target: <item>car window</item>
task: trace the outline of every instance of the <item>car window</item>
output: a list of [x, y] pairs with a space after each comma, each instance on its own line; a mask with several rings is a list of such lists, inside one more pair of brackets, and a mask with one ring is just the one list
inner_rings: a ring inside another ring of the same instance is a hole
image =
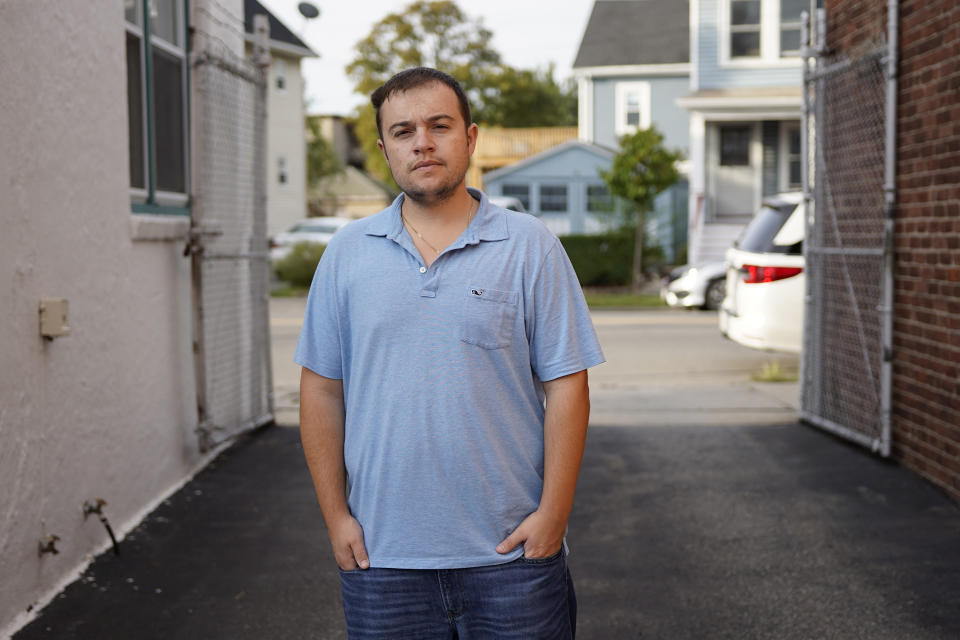
[[750, 252], [767, 253], [802, 254], [802, 240], [786, 244], [778, 244], [775, 240], [789, 218], [791, 213], [797, 208], [797, 204], [786, 204], [779, 207], [764, 206], [755, 216], [744, 230], [735, 245], [739, 249]]

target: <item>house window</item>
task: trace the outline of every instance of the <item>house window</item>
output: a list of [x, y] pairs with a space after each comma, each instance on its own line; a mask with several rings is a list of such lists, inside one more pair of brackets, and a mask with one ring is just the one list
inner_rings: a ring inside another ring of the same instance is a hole
[[730, 58], [756, 57], [760, 56], [761, 44], [761, 0], [730, 0]]
[[805, 10], [810, 11], [809, 0], [780, 0], [780, 57], [796, 57], [800, 55], [801, 13]]
[[524, 208], [528, 211], [530, 210], [530, 188], [528, 184], [504, 184], [502, 187], [502, 192], [503, 196], [508, 196], [515, 197], [522, 203]]
[[721, 61], [728, 63], [772, 63], [782, 59], [798, 59], [800, 54], [801, 11], [811, 9], [811, 0], [722, 0], [719, 4], [721, 13]]
[[565, 212], [568, 210], [567, 185], [541, 185], [539, 191], [541, 212]]
[[614, 209], [614, 202], [609, 190], [606, 185], [587, 185], [587, 211], [591, 213], [606, 212], [612, 212]]
[[285, 157], [281, 156], [277, 158], [277, 180], [279, 185], [284, 186], [288, 184], [289, 178], [287, 160]]
[[750, 144], [752, 131], [750, 125], [721, 125], [719, 129], [720, 145], [720, 166], [748, 166], [750, 162]]
[[616, 85], [615, 92], [616, 107], [615, 119], [616, 117], [615, 128], [617, 135], [624, 135], [631, 134], [639, 128], [648, 128], [650, 124], [650, 84], [646, 82], [621, 82]]
[[274, 65], [275, 75], [275, 86], [279, 92], [283, 92], [286, 90], [287, 68], [286, 61], [277, 58]]
[[183, 0], [124, 0], [126, 47], [130, 184], [134, 212], [187, 213], [188, 167], [187, 61], [185, 42], [185, 8]]
[[780, 146], [782, 150], [781, 161], [781, 181], [783, 190], [796, 190], [802, 187], [801, 169], [802, 165], [801, 144], [801, 128], [798, 122], [784, 122], [781, 126], [781, 135]]

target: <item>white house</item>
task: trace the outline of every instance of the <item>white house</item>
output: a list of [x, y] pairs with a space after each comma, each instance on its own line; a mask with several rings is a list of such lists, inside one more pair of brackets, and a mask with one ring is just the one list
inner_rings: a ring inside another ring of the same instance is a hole
[[287, 230], [296, 222], [307, 216], [306, 127], [304, 101], [304, 85], [300, 70], [300, 63], [303, 58], [317, 55], [298, 37], [257, 0], [244, 0], [245, 27], [248, 54], [253, 50], [253, 14], [264, 14], [268, 16], [271, 60], [268, 70], [268, 121], [266, 166], [267, 180], [267, 234], [272, 235]]

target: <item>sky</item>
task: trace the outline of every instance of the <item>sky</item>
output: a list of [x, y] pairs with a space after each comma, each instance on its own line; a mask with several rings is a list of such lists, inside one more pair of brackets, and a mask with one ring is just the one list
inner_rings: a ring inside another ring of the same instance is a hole
[[[354, 45], [369, 34], [374, 24], [390, 13], [399, 12], [414, 0], [310, 0], [320, 11], [320, 17], [308, 21], [301, 16], [297, 8], [299, 0], [259, 0], [262, 4], [313, 49], [321, 57], [302, 61], [301, 70], [304, 77], [308, 114], [348, 114], [367, 98], [353, 92], [353, 87], [344, 69], [352, 59]], [[517, 68], [544, 68], [554, 62], [557, 81], [571, 76], [571, 67], [595, 0], [564, 0], [560, 2], [545, 2], [534, 0], [485, 0], [470, 3], [460, 0], [456, 4], [472, 19], [481, 18], [485, 26], [493, 32], [492, 47], [499, 52], [506, 63]]]

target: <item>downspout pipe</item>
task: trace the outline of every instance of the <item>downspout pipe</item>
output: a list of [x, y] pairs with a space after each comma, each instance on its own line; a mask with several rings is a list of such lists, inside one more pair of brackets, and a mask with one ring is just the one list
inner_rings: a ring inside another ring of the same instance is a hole
[[884, 259], [882, 317], [883, 360], [881, 371], [881, 435], [880, 452], [885, 458], [891, 455], [893, 339], [894, 267], [895, 232], [897, 156], [896, 152], [897, 132], [898, 65], [899, 61], [898, 39], [899, 29], [899, 0], [888, 0], [887, 22], [888, 30], [887, 38], [885, 123], [886, 127], [885, 160], [885, 182]]
[[[804, 224], [806, 239], [811, 237], [813, 214], [813, 200], [810, 181], [810, 85], [811, 79], [810, 58], [813, 54], [810, 38], [811, 13], [804, 10], [801, 15], [802, 98], [801, 121], [801, 181], [803, 196], [805, 217]], [[813, 388], [812, 381], [806, 378], [812, 369], [809, 365], [811, 338], [812, 332], [808, 326], [804, 326], [802, 336], [802, 356], [800, 360], [800, 392], [801, 412], [810, 409], [808, 395]], [[813, 317], [811, 288], [812, 284], [809, 274], [805, 279], [804, 302], [803, 300], [805, 324], [810, 323]], [[805, 264], [809, 266], [812, 259], [809, 250], [810, 242], [803, 242]]]

